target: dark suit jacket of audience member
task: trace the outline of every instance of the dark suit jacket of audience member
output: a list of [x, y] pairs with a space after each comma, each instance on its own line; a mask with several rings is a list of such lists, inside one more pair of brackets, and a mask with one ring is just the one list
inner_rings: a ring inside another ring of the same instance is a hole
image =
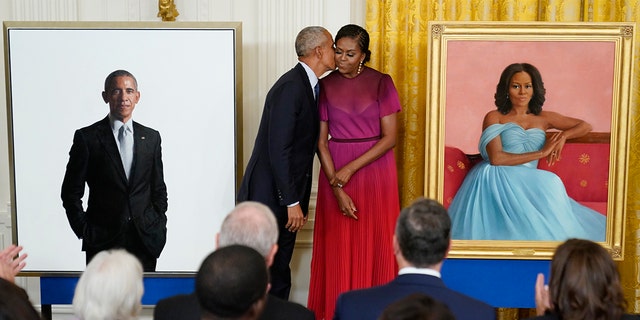
[[[559, 320], [560, 318], [555, 314], [547, 314], [545, 315], [532, 318], [529, 318], [529, 320]], [[632, 314], [624, 314], [620, 320], [636, 320], [640, 319], [640, 315]]]
[[457, 320], [491, 320], [496, 319], [496, 312], [490, 305], [457, 292], [446, 287], [443, 281], [438, 277], [420, 274], [403, 274], [387, 284], [367, 289], [350, 291], [342, 294], [338, 297], [334, 319], [352, 320], [361, 319], [377, 319], [388, 305], [412, 293], [424, 293], [447, 305]]
[[[179, 295], [160, 300], [155, 307], [154, 312], [154, 320], [172, 320], [176, 319], [187, 320], [201, 320], [201, 310], [195, 293], [184, 295]], [[292, 319], [309, 320], [315, 320], [315, 315], [310, 310], [299, 304], [283, 300], [273, 296], [269, 295], [264, 311], [259, 319], [264, 320]]]

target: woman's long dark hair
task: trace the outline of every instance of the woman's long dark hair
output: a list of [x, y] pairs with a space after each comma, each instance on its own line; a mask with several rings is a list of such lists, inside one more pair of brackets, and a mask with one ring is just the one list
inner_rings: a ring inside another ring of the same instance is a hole
[[509, 89], [512, 77], [519, 72], [526, 72], [531, 77], [533, 88], [533, 95], [529, 103], [528, 112], [537, 115], [542, 111], [542, 107], [545, 101], [545, 94], [546, 92], [540, 73], [536, 67], [527, 63], [515, 63], [506, 67], [502, 73], [494, 95], [495, 103], [499, 112], [506, 114], [510, 112], [512, 108], [512, 104], [509, 98]]
[[553, 311], [563, 320], [619, 320], [624, 313], [626, 308], [626, 302], [624, 298], [616, 265], [607, 250], [595, 242], [581, 239], [569, 239], [556, 249], [551, 265], [549, 284], [549, 293]]

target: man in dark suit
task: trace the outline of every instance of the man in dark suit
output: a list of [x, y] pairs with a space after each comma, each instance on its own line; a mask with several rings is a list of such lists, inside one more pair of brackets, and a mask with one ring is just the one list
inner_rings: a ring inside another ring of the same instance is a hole
[[316, 152], [319, 127], [319, 119], [316, 100], [318, 77], [335, 68], [333, 43], [331, 34], [323, 27], [306, 27], [298, 33], [295, 43], [299, 63], [279, 79], [268, 92], [259, 129], [251, 156], [237, 197], [238, 201], [254, 200], [267, 205], [274, 213], [280, 226], [279, 249], [271, 268], [272, 294], [283, 299], [288, 299], [291, 286], [291, 276], [290, 263], [295, 243], [296, 232], [301, 229], [306, 221], [311, 188], [313, 159]]
[[338, 297], [334, 319], [377, 319], [388, 305], [413, 293], [423, 293], [447, 305], [457, 320], [473, 320], [496, 319], [495, 310], [487, 304], [447, 288], [440, 277], [440, 271], [444, 260], [449, 250], [451, 239], [451, 221], [447, 211], [440, 203], [429, 199], [419, 199], [410, 206], [402, 210], [398, 218], [393, 243], [396, 259], [400, 269], [398, 277], [386, 285], [343, 293]]
[[[157, 260], [166, 242], [166, 229], [167, 191], [163, 176], [163, 168], [161, 152], [161, 139], [159, 133], [132, 120], [132, 114], [136, 105], [140, 98], [136, 78], [126, 70], [116, 70], [107, 77], [102, 95], [104, 101], [109, 104], [110, 111], [107, 117], [87, 127], [76, 130], [62, 186], [61, 197], [72, 231], [82, 240], [82, 250], [86, 252], [87, 264], [94, 255], [103, 250], [121, 247], [135, 255], [141, 262], [145, 271], [155, 271]], [[82, 200], [85, 189], [85, 182], [89, 188], [88, 204], [85, 212]]]
[[[271, 210], [266, 206], [257, 202], [247, 201], [237, 205], [225, 218], [216, 239], [218, 248], [224, 247], [236, 244], [248, 246], [258, 251], [264, 258], [266, 267], [270, 266], [277, 251], [278, 227], [276, 220]], [[171, 320], [175, 319], [190, 320], [199, 320], [201, 316], [201, 308], [195, 293], [183, 295], [178, 295], [161, 300], [155, 305], [154, 314], [154, 320]], [[283, 300], [269, 294], [266, 303], [265, 307], [260, 320], [278, 319], [314, 320], [315, 316], [313, 312], [299, 304]]]

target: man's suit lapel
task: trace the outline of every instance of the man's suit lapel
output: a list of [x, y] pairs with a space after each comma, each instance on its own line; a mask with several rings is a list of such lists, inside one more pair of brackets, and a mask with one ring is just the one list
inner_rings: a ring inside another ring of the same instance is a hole
[[311, 87], [310, 81], [305, 69], [304, 68], [301, 64], [302, 63], [298, 63], [296, 66], [297, 72], [298, 70], [298, 75], [301, 79], [304, 84], [305, 82], [306, 94], [308, 98], [309, 104], [309, 105], [313, 106], [314, 110], [317, 110], [317, 105], [316, 101], [314, 97], [313, 87]]
[[127, 181], [119, 151], [112, 131], [110, 125], [108, 117], [103, 120], [98, 128], [98, 133], [97, 135], [99, 140], [110, 160], [115, 167], [118, 174], [124, 183], [124, 185], [127, 185]]
[[130, 176], [129, 180], [132, 185], [136, 178], [136, 169], [138, 165], [142, 160], [141, 155], [146, 153], [140, 151], [146, 148], [146, 133], [142, 126], [140, 126], [137, 122], [133, 122], [134, 139], [134, 143], [133, 160], [131, 168]]

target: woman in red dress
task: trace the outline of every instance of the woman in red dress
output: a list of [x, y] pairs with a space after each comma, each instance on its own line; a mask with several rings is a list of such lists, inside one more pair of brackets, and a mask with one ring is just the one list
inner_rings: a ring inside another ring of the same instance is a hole
[[322, 79], [319, 106], [320, 121], [319, 156], [322, 168], [319, 180], [314, 229], [314, 244], [311, 265], [311, 277], [308, 307], [315, 312], [317, 319], [332, 319], [337, 297], [341, 292], [383, 284], [395, 277], [397, 270], [392, 244], [395, 224], [400, 208], [399, 201], [396, 165], [393, 150], [397, 134], [396, 125], [397, 113], [401, 108], [398, 94], [390, 76], [365, 66], [370, 57], [368, 32], [361, 27], [353, 24], [342, 27], [338, 32], [335, 41], [335, 58], [337, 70]]

